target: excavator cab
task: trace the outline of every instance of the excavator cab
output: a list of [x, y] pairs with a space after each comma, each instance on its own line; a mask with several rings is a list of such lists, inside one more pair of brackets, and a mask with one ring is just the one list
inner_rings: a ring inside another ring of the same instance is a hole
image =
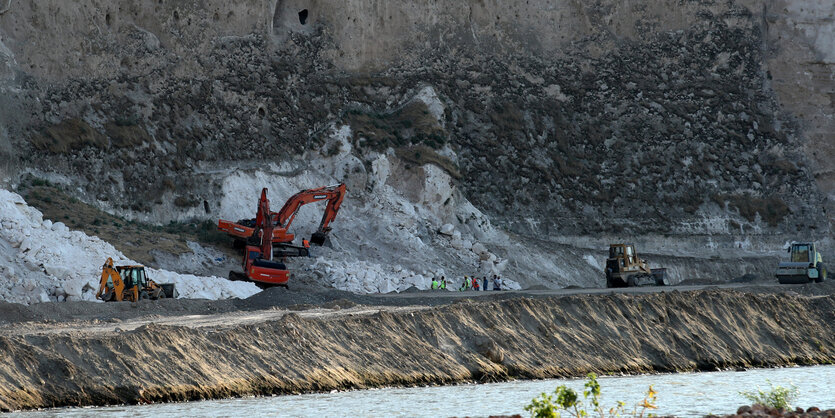
[[144, 266], [119, 266], [115, 268], [123, 278], [126, 287], [129, 288], [136, 286], [143, 288], [147, 287], [147, 278], [145, 274]]

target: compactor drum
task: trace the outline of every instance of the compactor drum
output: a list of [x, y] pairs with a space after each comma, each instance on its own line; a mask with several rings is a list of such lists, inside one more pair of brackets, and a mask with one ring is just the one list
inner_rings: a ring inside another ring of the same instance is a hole
[[780, 262], [778, 266], [775, 274], [780, 284], [799, 284], [813, 282], [821, 282], [827, 279], [827, 270], [825, 266], [814, 242], [804, 242], [802, 243], [792, 243], [788, 250], [790, 254], [790, 261]]
[[634, 245], [630, 244], [611, 244], [609, 250], [609, 257], [606, 263], [606, 288], [623, 287], [652, 286], [661, 286], [669, 284], [666, 274], [666, 269], [661, 268], [655, 269], [650, 269], [648, 263], [637, 256]]

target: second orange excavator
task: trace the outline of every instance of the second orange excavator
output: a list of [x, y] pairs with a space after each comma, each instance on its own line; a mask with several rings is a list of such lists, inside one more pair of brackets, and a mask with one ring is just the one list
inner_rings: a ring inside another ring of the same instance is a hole
[[270, 218], [269, 200], [267, 198], [267, 188], [263, 188], [261, 195], [252, 236], [249, 240], [249, 244], [245, 246], [245, 252], [242, 264], [243, 272], [230, 271], [229, 279], [235, 281], [250, 281], [263, 288], [275, 286], [282, 286], [287, 287], [290, 275], [284, 263], [273, 261], [273, 244], [271, 238], [273, 234], [275, 225]]
[[327, 205], [317, 230], [312, 234], [310, 242], [320, 246], [324, 244], [331, 229], [329, 225], [336, 216], [346, 193], [345, 183], [332, 186], [328, 186], [300, 191], [287, 200], [279, 212], [260, 212], [261, 204], [267, 198], [263, 192], [259, 206], [259, 210], [254, 219], [245, 219], [234, 222], [221, 219], [218, 223], [218, 230], [225, 232], [234, 239], [233, 244], [236, 248], [242, 248], [248, 245], [260, 242], [260, 237], [255, 236], [257, 228], [263, 230], [267, 215], [272, 222], [273, 230], [271, 234], [274, 255], [283, 257], [292, 256], [308, 256], [308, 250], [306, 246], [292, 245], [295, 235], [287, 232], [301, 206], [320, 201], [327, 200]]

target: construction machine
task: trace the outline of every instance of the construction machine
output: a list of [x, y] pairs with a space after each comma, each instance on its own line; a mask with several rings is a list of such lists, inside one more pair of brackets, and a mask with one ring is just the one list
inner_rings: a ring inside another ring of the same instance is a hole
[[159, 284], [148, 278], [143, 265], [114, 266], [113, 258], [108, 258], [102, 268], [100, 287], [95, 297], [106, 302], [113, 301], [128, 301], [135, 302], [140, 300], [151, 299], [175, 298], [178, 296], [174, 284], [170, 283]]
[[256, 223], [252, 235], [248, 240], [243, 258], [242, 265], [243, 272], [230, 271], [228, 280], [237, 281], [247, 281], [252, 282], [262, 288], [277, 286], [287, 287], [290, 275], [284, 263], [273, 261], [273, 241], [275, 224], [270, 218], [271, 214], [267, 197], [268, 188], [263, 188], [256, 216]]
[[827, 270], [819, 253], [815, 242], [793, 242], [788, 249], [790, 256], [790, 261], [779, 262], [775, 275], [779, 283], [784, 284], [796, 284], [813, 282], [821, 282], [827, 279]]
[[[264, 230], [264, 223], [269, 219], [273, 225], [272, 240], [274, 255], [279, 257], [296, 256], [308, 256], [309, 252], [306, 246], [292, 245], [295, 235], [287, 232], [300, 207], [309, 203], [327, 200], [327, 205], [317, 230], [311, 235], [310, 242], [320, 246], [324, 244], [331, 229], [330, 224], [336, 217], [347, 190], [345, 184], [341, 184], [300, 191], [289, 198], [279, 212], [270, 212], [266, 214], [257, 213], [254, 219], [244, 219], [234, 222], [221, 219], [218, 223], [218, 230], [225, 232], [233, 239], [233, 247], [238, 248], [243, 248], [248, 245], [260, 243], [260, 237], [255, 236], [256, 230]], [[262, 192], [262, 199], [266, 198]], [[263, 202], [259, 201], [259, 208]]]
[[651, 269], [646, 261], [639, 258], [636, 252], [633, 244], [612, 244], [609, 248], [609, 257], [606, 262], [606, 288], [623, 287], [648, 286], [661, 286], [669, 284], [666, 274], [666, 269], [662, 268]]

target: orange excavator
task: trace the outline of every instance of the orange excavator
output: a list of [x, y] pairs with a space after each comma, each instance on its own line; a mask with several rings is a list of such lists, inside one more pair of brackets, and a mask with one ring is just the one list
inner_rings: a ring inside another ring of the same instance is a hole
[[[263, 188], [261, 195], [252, 236], [247, 240], [250, 244], [245, 246], [245, 252], [242, 264], [243, 272], [230, 271], [228, 280], [237, 281], [247, 281], [252, 282], [262, 288], [277, 286], [287, 287], [290, 275], [284, 263], [273, 261], [273, 244], [272, 239], [275, 227], [271, 214], [267, 197], [267, 188]], [[254, 244], [257, 239], [257, 245]]]
[[[306, 246], [298, 246], [291, 244], [296, 235], [287, 232], [301, 206], [320, 201], [327, 200], [327, 204], [319, 226], [311, 237], [310, 242], [320, 246], [324, 244], [331, 229], [329, 225], [333, 221], [337, 214], [346, 193], [346, 184], [339, 184], [300, 191], [287, 200], [280, 212], [267, 212], [263, 214], [259, 211], [255, 219], [245, 219], [234, 222], [220, 219], [218, 223], [218, 230], [225, 232], [233, 239], [233, 247], [240, 248], [260, 241], [260, 237], [255, 237], [256, 229], [264, 230], [263, 223], [268, 213], [274, 227], [272, 233], [272, 240], [274, 255], [283, 257], [290, 256], [308, 256], [308, 250]], [[266, 197], [263, 192], [261, 199], [265, 201]], [[259, 210], [262, 205], [259, 201]]]

